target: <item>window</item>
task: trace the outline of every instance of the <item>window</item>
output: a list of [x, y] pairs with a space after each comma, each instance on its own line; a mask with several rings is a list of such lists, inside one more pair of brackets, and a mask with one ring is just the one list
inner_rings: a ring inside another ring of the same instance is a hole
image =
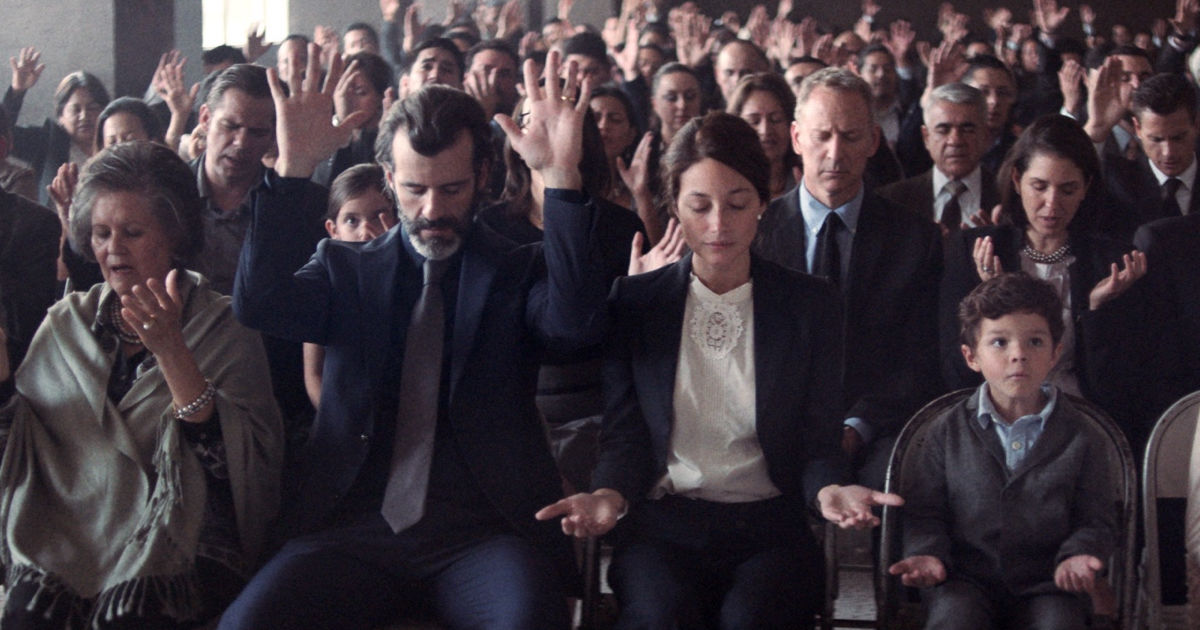
[[202, 11], [203, 20], [202, 47], [207, 50], [222, 44], [226, 44], [239, 48], [245, 43], [248, 27], [255, 22], [265, 26], [266, 32], [264, 42], [279, 42], [288, 35], [288, 0], [203, 0]]

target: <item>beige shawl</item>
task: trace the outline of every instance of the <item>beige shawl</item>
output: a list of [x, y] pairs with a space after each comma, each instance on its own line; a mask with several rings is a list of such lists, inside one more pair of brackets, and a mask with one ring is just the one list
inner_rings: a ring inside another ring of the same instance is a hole
[[[106, 283], [72, 295], [52, 306], [15, 378], [17, 394], [0, 416], [0, 422], [12, 422], [0, 472], [0, 558], [8, 568], [8, 581], [35, 582], [46, 597], [65, 590], [93, 603], [89, 614], [94, 622], [141, 611], [149, 591], [164, 603], [164, 614], [182, 620], [194, 618], [200, 607], [192, 565], [207, 501], [204, 471], [172, 415], [172, 397], [157, 365], [146, 368], [121, 401], [114, 405], [105, 393], [118, 351], [112, 335], [96, 330], [96, 312], [116, 297]], [[217, 387], [216, 406], [227, 456], [239, 536], [248, 562], [256, 562], [267, 524], [278, 508], [283, 439], [281, 419], [273, 397], [261, 338], [235, 321], [229, 299], [212, 292], [198, 274], [180, 276], [184, 301], [183, 336], [202, 373]]]

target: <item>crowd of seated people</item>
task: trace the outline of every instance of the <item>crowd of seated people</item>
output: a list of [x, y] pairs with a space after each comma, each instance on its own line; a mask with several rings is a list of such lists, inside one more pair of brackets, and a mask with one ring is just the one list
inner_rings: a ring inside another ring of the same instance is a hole
[[[1081, 627], [1114, 609], [1105, 583], [1118, 528], [1097, 435], [1078, 418], [1076, 396], [1110, 414], [1139, 455], [1160, 413], [1200, 385], [1200, 177], [1200, 0], [1177, 0], [1174, 14], [1102, 31], [1103, 12], [1041, 0], [966, 15], [945, 2], [924, 22], [869, 0], [855, 24], [837, 25], [788, 1], [710, 17], [691, 2], [628, 0], [600, 28], [572, 22], [572, 0], [541, 26], [523, 23], [523, 2], [451, 3], [444, 20], [427, 22], [418, 3], [380, 0], [381, 15], [269, 44], [253, 25], [244, 47], [205, 51], [203, 80], [188, 88], [181, 54], [165, 50], [142, 98], [111, 93], [89, 69], [45, 68], [36, 46], [14, 51], [0, 115], [0, 555], [7, 591], [2, 628], [373, 628], [415, 612], [455, 628], [565, 628], [577, 577], [570, 539], [604, 535], [614, 548], [610, 574], [622, 628], [808, 628], [821, 610], [822, 559], [811, 523], [869, 529], [887, 504], [905, 521], [903, 558], [889, 570], [922, 593], [930, 627]], [[883, 493], [888, 458], [904, 423], [933, 398], [964, 387], [973, 392], [936, 424], [919, 483]], [[21, 120], [23, 98], [47, 70], [59, 76], [52, 119]], [[255, 63], [275, 46], [275, 67]]]

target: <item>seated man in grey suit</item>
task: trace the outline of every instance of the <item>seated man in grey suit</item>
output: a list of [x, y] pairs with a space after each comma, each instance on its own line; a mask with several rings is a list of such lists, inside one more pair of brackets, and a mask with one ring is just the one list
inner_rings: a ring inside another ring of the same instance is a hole
[[878, 189], [879, 195], [916, 212], [921, 216], [941, 225], [943, 233], [959, 230], [962, 225], [971, 223], [971, 217], [981, 210], [987, 216], [999, 201], [996, 191], [994, 173], [981, 167], [986, 131], [986, 104], [981, 91], [962, 83], [948, 83], [935, 88], [930, 95], [930, 106], [924, 112], [924, 124], [921, 128], [924, 143], [934, 161], [934, 167], [924, 173]]
[[942, 265], [942, 243], [934, 223], [869, 191], [862, 180], [869, 158], [879, 145], [879, 129], [872, 116], [870, 87], [860, 78], [840, 68], [827, 68], [810, 75], [802, 85], [791, 130], [793, 149], [802, 156], [806, 171], [800, 185], [772, 202], [762, 217], [754, 247], [759, 255], [779, 264], [827, 278], [839, 287], [845, 304], [844, 416], [843, 449], [853, 458], [865, 457], [858, 480], [864, 485], [880, 488], [892, 438], [910, 415], [942, 391], [937, 354], [937, 294]]

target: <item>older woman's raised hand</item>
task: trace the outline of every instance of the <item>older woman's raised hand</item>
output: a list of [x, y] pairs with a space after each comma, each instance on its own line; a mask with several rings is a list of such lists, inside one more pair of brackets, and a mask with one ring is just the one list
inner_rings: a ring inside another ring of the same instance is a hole
[[686, 245], [681, 228], [677, 220], [673, 218], [668, 221], [664, 237], [648, 251], [642, 255], [645, 240], [641, 232], [635, 233], [633, 237], [628, 272], [630, 276], [648, 272], [678, 261], [683, 255]]
[[1123, 266], [1112, 262], [1110, 275], [1099, 282], [1092, 290], [1089, 296], [1089, 310], [1096, 310], [1104, 304], [1120, 295], [1130, 288], [1136, 281], [1146, 275], [1148, 268], [1145, 254], [1135, 250], [1123, 257]]
[[306, 74], [300, 79], [301, 69], [297, 67], [291, 70], [292, 76], [287, 77], [289, 92], [285, 93], [276, 68], [268, 68], [267, 75], [276, 110], [276, 135], [279, 154], [275, 169], [281, 177], [310, 177], [318, 164], [348, 142], [353, 131], [366, 121], [370, 114], [364, 111], [357, 111], [349, 114], [334, 125], [331, 114], [334, 110], [333, 94], [344, 71], [341, 55], [334, 55], [331, 59], [327, 75], [321, 85], [320, 47], [310, 42]]
[[554, 50], [547, 55], [544, 86], [539, 87], [535, 64], [530, 60], [526, 60], [524, 76], [529, 115], [524, 126], [520, 126], [507, 114], [498, 114], [495, 118], [507, 136], [510, 144], [532, 171], [539, 171], [547, 188], [581, 190], [582, 178], [579, 167], [582, 156], [582, 133], [584, 117], [589, 108], [589, 99], [581, 96], [590, 93], [592, 80], [585, 78], [582, 85], [578, 85], [576, 64], [572, 61], [567, 67], [565, 86], [558, 79], [562, 67], [561, 52]]
[[157, 357], [188, 350], [183, 340], [181, 325], [182, 313], [182, 300], [178, 285], [179, 269], [171, 269], [164, 281], [156, 278], [148, 278], [144, 285], [134, 286], [130, 295], [121, 296], [122, 318], [133, 329], [144, 347]]

